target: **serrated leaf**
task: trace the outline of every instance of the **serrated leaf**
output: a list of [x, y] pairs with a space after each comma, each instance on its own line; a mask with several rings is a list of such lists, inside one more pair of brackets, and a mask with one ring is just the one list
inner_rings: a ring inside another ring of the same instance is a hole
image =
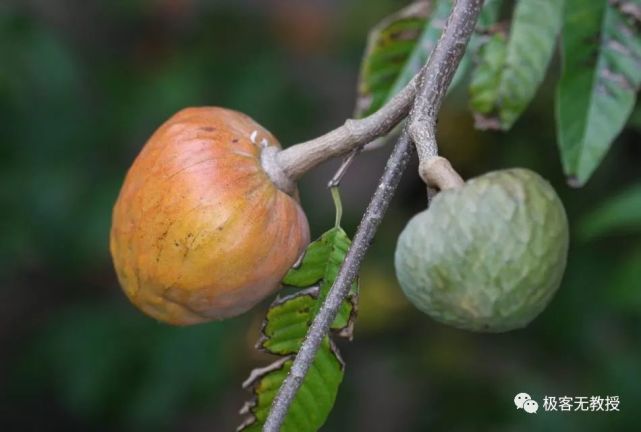
[[581, 186], [586, 182], [604, 157], [615, 137], [619, 134], [632, 110], [641, 79], [641, 0], [616, 1], [567, 0], [562, 41], [563, 70], [558, 86], [556, 100], [557, 132], [564, 170], [572, 186]]
[[[376, 111], [408, 84], [426, 61], [441, 34], [453, 5], [453, 0], [418, 1], [383, 20], [370, 31], [367, 45], [360, 72], [355, 117], [364, 117]], [[496, 21], [502, 0], [488, 0], [482, 10], [477, 29], [483, 31]], [[454, 88], [464, 75], [470, 64], [469, 52], [479, 45], [478, 40], [473, 36], [468, 53], [464, 56], [449, 88]]]
[[261, 333], [261, 337], [257, 343], [257, 347], [273, 354], [280, 355], [286, 355], [296, 353], [299, 349], [313, 318], [312, 311], [316, 305], [318, 297], [318, 287], [299, 292], [287, 297], [277, 299], [268, 310]]
[[[240, 413], [250, 415], [238, 430], [247, 431], [260, 430], [271, 407], [272, 400], [290, 368], [294, 356], [298, 351], [313, 319], [334, 282], [351, 242], [341, 227], [335, 227], [310, 244], [298, 264], [287, 273], [283, 280], [284, 285], [299, 289], [289, 295], [277, 298], [268, 310], [257, 347], [267, 352], [283, 357], [265, 368], [254, 370], [244, 386], [254, 392], [254, 399], [247, 404]], [[281, 431], [315, 431], [323, 424], [331, 409], [343, 376], [343, 363], [331, 338], [325, 337], [311, 368], [293, 402]], [[354, 283], [348, 296], [342, 303], [337, 316], [331, 327], [335, 336], [351, 338], [357, 299], [357, 284]]]
[[641, 184], [637, 184], [607, 200], [583, 218], [579, 227], [579, 231], [582, 238], [586, 240], [613, 233], [623, 233], [627, 234], [636, 233], [641, 233]]
[[[299, 432], [316, 431], [322, 426], [333, 406], [338, 388], [343, 378], [343, 364], [333, 343], [327, 338], [325, 338], [302, 384], [291, 405], [280, 432]], [[252, 414], [247, 422], [239, 427], [239, 431], [260, 432], [270, 410], [274, 398], [278, 390], [289, 371], [293, 362], [293, 356], [288, 356], [278, 361], [265, 369], [256, 371], [242, 386], [254, 393], [255, 399], [249, 403], [241, 410], [241, 414]]]
[[[351, 243], [345, 232], [339, 227], [335, 227], [325, 233], [317, 240], [311, 243], [306, 250], [299, 266], [296, 266], [289, 271], [283, 279], [283, 284], [290, 286], [301, 288], [307, 288], [320, 282], [320, 299], [323, 300], [336, 277], [342, 263]], [[354, 291], [356, 284], [352, 288]]]
[[349, 247], [350, 242], [345, 232], [340, 228], [332, 228], [315, 241], [308, 246], [299, 264], [290, 269], [283, 279], [283, 284], [290, 286], [302, 288], [307, 288], [323, 280], [334, 280], [344, 257]]
[[475, 113], [477, 127], [483, 129], [509, 129], [526, 108], [534, 96], [544, 77], [555, 48], [557, 36], [561, 27], [563, 11], [563, 0], [519, 0], [516, 4], [508, 36], [498, 32], [480, 49], [478, 62], [473, 72], [470, 86], [471, 106]]

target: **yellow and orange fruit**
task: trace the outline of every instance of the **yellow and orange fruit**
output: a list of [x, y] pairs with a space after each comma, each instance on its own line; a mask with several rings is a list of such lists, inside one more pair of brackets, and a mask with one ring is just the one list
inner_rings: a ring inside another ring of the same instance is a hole
[[276, 187], [260, 165], [261, 152], [265, 146], [280, 146], [268, 131], [242, 113], [217, 107], [185, 108], [166, 121], [147, 142], [129, 170], [113, 210], [110, 249], [120, 284], [132, 303], [152, 317], [171, 324], [182, 325], [222, 319], [243, 313], [277, 289], [283, 276], [304, 250], [309, 241], [309, 231], [307, 219], [297, 200]]

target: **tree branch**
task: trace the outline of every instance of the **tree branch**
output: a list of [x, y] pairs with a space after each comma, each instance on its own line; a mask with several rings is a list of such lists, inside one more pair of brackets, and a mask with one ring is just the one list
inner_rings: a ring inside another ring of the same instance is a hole
[[427, 178], [427, 166], [431, 159], [438, 156], [438, 148], [436, 140], [436, 130], [437, 116], [446, 93], [476, 25], [483, 0], [477, 1], [458, 1], [449, 17], [447, 25], [438, 43], [429, 58], [423, 74], [423, 80], [409, 116], [408, 129], [410, 137], [416, 146], [420, 162], [419, 172], [424, 181], [429, 184]]
[[274, 401], [269, 415], [263, 428], [263, 432], [278, 432], [289, 408], [308, 370], [314, 359], [319, 346], [333, 321], [341, 304], [358, 272], [360, 265], [394, 193], [413, 150], [407, 133], [403, 132], [388, 161], [380, 182], [358, 228], [345, 260], [333, 285], [311, 326], [288, 375], [282, 385]]
[[376, 112], [362, 119], [349, 119], [341, 126], [317, 138], [291, 146], [279, 152], [275, 157], [279, 168], [290, 180], [295, 181], [312, 168], [330, 158], [343, 155], [368, 143], [392, 130], [401, 120], [407, 116], [417, 91], [420, 71], [405, 87]]
[[[421, 140], [420, 151], [428, 154], [437, 153], [434, 129], [436, 124], [436, 116], [452, 77], [453, 72], [457, 68], [479, 15], [483, 0], [458, 0], [455, 5], [445, 28], [421, 75], [422, 81], [420, 96], [415, 98], [409, 123], [401, 135], [388, 161], [378, 186], [366, 210], [344, 262], [334, 283], [319, 312], [314, 320], [287, 376], [275, 398], [270, 412], [263, 428], [263, 432], [278, 432], [286, 416], [288, 410], [308, 370], [314, 359], [319, 346], [336, 316], [339, 308], [359, 270], [361, 263], [395, 191], [412, 152], [410, 133], [414, 132], [417, 139]], [[425, 129], [420, 125], [425, 120]]]

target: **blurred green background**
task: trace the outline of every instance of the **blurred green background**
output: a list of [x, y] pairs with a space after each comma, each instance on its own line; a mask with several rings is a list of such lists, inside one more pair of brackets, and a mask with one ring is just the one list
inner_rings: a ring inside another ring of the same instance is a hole
[[[186, 328], [171, 328], [141, 315], [126, 300], [116, 282], [107, 247], [111, 209], [128, 166], [151, 132], [175, 111], [189, 105], [221, 105], [245, 112], [270, 129], [285, 146], [316, 136], [340, 124], [353, 110], [356, 78], [368, 28], [406, 2], [387, 0], [210, 0], [2, 0], [0, 10], [0, 431], [231, 431], [241, 422], [238, 411], [249, 395], [240, 388], [249, 371], [271, 360], [252, 349], [268, 302], [237, 319]], [[554, 183], [566, 206], [573, 231], [569, 262], [563, 285], [548, 309], [527, 329], [499, 335], [479, 335], [447, 328], [418, 313], [404, 300], [395, 280], [392, 259], [396, 238], [408, 219], [426, 204], [414, 161], [367, 257], [361, 276], [361, 302], [354, 343], [341, 345], [348, 371], [325, 431], [638, 431], [638, 407], [641, 403], [641, 115], [639, 110], [589, 184], [580, 191], [566, 187], [556, 149], [552, 105], [553, 85], [547, 84], [510, 134], [475, 132], [467, 104], [465, 84], [453, 91], [446, 103], [439, 121], [441, 150], [466, 178], [494, 169], [523, 165], [536, 170]], [[344, 179], [345, 228], [352, 235], [384, 164], [389, 147], [361, 156]], [[544, 413], [529, 415], [515, 409], [512, 397], [523, 390], [541, 403], [544, 396], [620, 396], [620, 413]], [[337, 163], [328, 163], [305, 177], [300, 183], [303, 204], [316, 237], [333, 224], [333, 206], [325, 185]], [[627, 200], [611, 208], [608, 203], [627, 190]], [[555, 63], [549, 75], [559, 74]]]

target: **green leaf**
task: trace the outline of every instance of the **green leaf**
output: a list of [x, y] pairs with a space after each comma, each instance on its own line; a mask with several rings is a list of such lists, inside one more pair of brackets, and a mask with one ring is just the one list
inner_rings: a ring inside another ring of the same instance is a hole
[[[453, 0], [435, 0], [430, 2], [426, 1], [415, 2], [383, 20], [370, 31], [367, 45], [360, 72], [355, 117], [364, 117], [376, 111], [408, 84], [426, 61], [441, 34], [453, 5]], [[477, 28], [480, 31], [484, 31], [496, 21], [502, 0], [488, 0], [483, 7]], [[478, 36], [474, 35], [470, 44], [470, 48], [462, 60], [450, 86], [454, 88], [464, 75], [469, 66], [471, 54], [479, 44]]]
[[[490, 37], [488, 41], [480, 48], [480, 61], [475, 68], [470, 85], [471, 104], [474, 110], [479, 113], [493, 113], [495, 109], [495, 104], [500, 98], [499, 90], [501, 86], [501, 72], [504, 66], [507, 52], [507, 43], [505, 35], [498, 33]], [[494, 128], [500, 128], [501, 124], [499, 120], [486, 117], [482, 115], [476, 117], [476, 127], [489, 129], [490, 125]]]
[[553, 55], [557, 36], [561, 27], [563, 7], [563, 0], [519, 0], [516, 5], [510, 28], [509, 35], [497, 32], [480, 49], [477, 64], [473, 72], [470, 86], [471, 106], [475, 113], [477, 128], [485, 129], [489, 128], [506, 130], [510, 128], [530, 103], [544, 78], [549, 63]]
[[[344, 366], [336, 348], [329, 339], [325, 338], [300, 388], [291, 405], [285, 420], [280, 430], [284, 432], [299, 432], [316, 431], [323, 425], [333, 406], [338, 388], [342, 380]], [[257, 432], [261, 431], [277, 392], [288, 373], [293, 362], [293, 356], [287, 356], [264, 368], [254, 370], [248, 380], [242, 384], [244, 388], [251, 389], [256, 396], [241, 409], [241, 414], [250, 414], [249, 418], [240, 426], [239, 431]]]
[[641, 0], [620, 1], [567, 0], [562, 42], [563, 70], [558, 86], [556, 100], [557, 132], [564, 170], [572, 186], [581, 186], [587, 181], [605, 155], [615, 137], [619, 134], [632, 110], [641, 80], [641, 23], [640, 18]]
[[495, 32], [494, 28], [499, 18], [503, 0], [487, 0], [483, 6], [478, 20], [475, 33], [473, 33], [465, 53], [453, 78], [452, 82], [448, 91], [457, 86], [472, 68], [474, 62], [474, 58], [478, 56], [479, 51], [488, 39], [487, 35]]
[[310, 312], [315, 307], [318, 296], [318, 288], [311, 289], [278, 299], [272, 304], [263, 323], [262, 334], [256, 346], [273, 354], [282, 355], [295, 354], [299, 349], [313, 318]]
[[641, 184], [637, 184], [624, 191], [604, 202], [593, 211], [584, 217], [579, 227], [579, 232], [581, 237], [586, 240], [614, 233], [641, 233]]
[[[340, 227], [335, 227], [310, 244], [302, 258], [284, 277], [283, 284], [296, 289], [292, 294], [277, 298], [268, 310], [257, 346], [262, 350], [282, 357], [267, 367], [254, 370], [243, 386], [253, 392], [254, 398], [246, 404], [241, 413], [249, 415], [239, 430], [248, 431], [259, 431], [266, 419], [274, 397], [287, 374], [313, 319], [318, 312], [336, 277], [350, 245], [350, 240]], [[344, 365], [331, 337], [325, 337], [311, 368], [293, 402], [281, 430], [302, 432], [318, 430], [325, 421], [333, 405], [343, 374]], [[357, 300], [358, 283], [354, 283], [347, 298], [343, 302], [332, 327], [333, 335], [351, 339]]]
[[[431, 23], [433, 19], [427, 20], [429, 16], [435, 17], [438, 11], [432, 11], [433, 5], [430, 1], [419, 1], [413, 3], [383, 20], [370, 31], [359, 78], [358, 93], [355, 113], [355, 117], [364, 117], [374, 112], [378, 109], [402, 87], [401, 81], [409, 82], [422, 63], [417, 63], [418, 51], [423, 51], [427, 55], [436, 40], [432, 35], [436, 29], [425, 23]], [[450, 2], [440, 1], [437, 4], [444, 4]]]

